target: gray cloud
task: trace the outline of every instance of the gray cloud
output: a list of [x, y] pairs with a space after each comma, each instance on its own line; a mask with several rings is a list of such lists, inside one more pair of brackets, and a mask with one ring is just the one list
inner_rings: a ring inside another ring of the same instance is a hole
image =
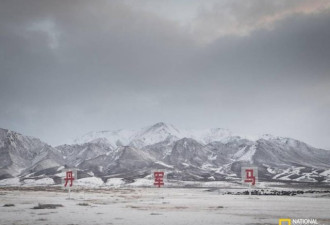
[[[144, 126], [160, 121], [166, 121], [182, 127], [225, 127], [241, 133], [271, 133], [301, 139], [318, 147], [330, 147], [328, 139], [330, 131], [330, 90], [329, 62], [330, 54], [330, 13], [324, 8], [315, 10], [311, 13], [294, 13], [272, 22], [272, 29], [265, 29], [261, 26], [250, 30], [247, 36], [233, 34], [218, 38], [205, 45], [200, 45], [196, 37], [176, 22], [152, 11], [147, 13], [121, 1], [69, 1], [60, 3], [52, 1], [0, 1], [0, 126], [38, 137], [53, 144], [60, 144], [71, 138], [89, 131]], [[245, 14], [239, 10], [234, 15], [241, 15], [243, 22], [254, 11], [261, 12], [255, 21], [277, 12], [312, 7], [282, 6], [273, 10], [274, 6], [261, 4], [260, 9], [255, 8], [249, 13]], [[255, 7], [255, 1], [250, 1]]]
[[212, 7], [201, 7], [195, 19], [190, 22], [190, 28], [193, 34], [198, 37], [199, 41], [204, 42], [210, 42], [222, 36], [233, 35], [245, 36], [258, 29], [264, 28], [267, 29], [272, 29], [275, 23], [293, 15], [302, 14], [306, 15], [321, 12], [329, 9], [330, 5], [329, 1], [319, 0], [293, 0], [289, 1], [283, 0], [276, 1], [268, 0], [251, 0], [247, 1], [235, 0], [223, 1], [213, 3]]

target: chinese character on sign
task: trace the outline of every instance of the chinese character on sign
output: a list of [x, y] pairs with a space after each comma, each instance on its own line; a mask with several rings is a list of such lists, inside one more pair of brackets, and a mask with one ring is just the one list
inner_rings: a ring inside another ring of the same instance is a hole
[[246, 176], [246, 180], [245, 178], [244, 182], [251, 183], [253, 185], [255, 185], [255, 181], [256, 179], [254, 175], [253, 174], [253, 169], [247, 169], [245, 170]]
[[159, 187], [163, 185], [164, 185], [163, 179], [164, 177], [164, 172], [154, 172], [154, 185]]
[[65, 186], [64, 184], [65, 188], [70, 180], [70, 186], [71, 188], [73, 184], [73, 180], [75, 179], [73, 176], [73, 172], [71, 171], [66, 171], [66, 178], [64, 179], [65, 181]]
[[243, 183], [245, 183], [249, 184], [253, 186], [255, 185], [258, 179], [258, 171], [257, 167], [242, 167], [241, 171], [241, 175]]

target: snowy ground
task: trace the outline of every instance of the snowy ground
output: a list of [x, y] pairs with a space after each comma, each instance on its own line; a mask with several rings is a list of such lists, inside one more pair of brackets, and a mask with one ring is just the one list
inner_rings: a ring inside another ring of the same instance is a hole
[[[130, 225], [163, 224], [169, 225], [182, 224], [192, 225], [223, 224], [247, 224], [252, 225], [271, 224], [278, 225], [278, 218], [307, 218], [318, 219], [318, 224], [330, 224], [330, 193], [308, 195], [288, 196], [256, 196], [250, 197], [239, 195], [223, 195], [216, 191], [211, 192], [204, 188], [195, 189], [189, 188], [162, 188], [96, 189], [76, 190], [70, 194], [73, 199], [68, 199], [68, 194], [65, 190], [37, 191], [37, 189], [20, 187], [16, 190], [5, 188], [0, 189], [0, 225], [7, 225], [33, 225], [43, 224], [88, 225], [97, 224], [101, 225], [120, 224]], [[63, 206], [55, 209], [31, 209], [39, 203], [63, 204]], [[1, 207], [5, 204], [14, 204], [14, 207]], [[78, 205], [85, 202], [85, 205]]]

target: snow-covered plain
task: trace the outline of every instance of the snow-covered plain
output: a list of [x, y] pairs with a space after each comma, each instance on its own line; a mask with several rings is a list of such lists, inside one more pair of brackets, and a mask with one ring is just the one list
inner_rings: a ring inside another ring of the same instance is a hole
[[[3, 187], [0, 191], [0, 225], [47, 224], [52, 225], [59, 224], [67, 225], [71, 224], [88, 225], [99, 224], [97, 225], [124, 224], [130, 225], [163, 224], [171, 225], [180, 224], [198, 225], [203, 224], [233, 224], [237, 225], [244, 224], [278, 224], [278, 218], [310, 218], [317, 219], [319, 224], [330, 224], [330, 216], [329, 212], [330, 200], [330, 194], [317, 195], [283, 196], [255, 196], [251, 197], [240, 195], [224, 195], [201, 188], [197, 189], [184, 188], [135, 188], [87, 189], [75, 190], [71, 192], [72, 199], [68, 199], [68, 195], [66, 190], [47, 189], [50, 191], [42, 191], [22, 189], [15, 190]], [[31, 209], [39, 203], [46, 204], [61, 204], [64, 206], [54, 209]], [[1, 207], [5, 204], [14, 204], [14, 207]]]

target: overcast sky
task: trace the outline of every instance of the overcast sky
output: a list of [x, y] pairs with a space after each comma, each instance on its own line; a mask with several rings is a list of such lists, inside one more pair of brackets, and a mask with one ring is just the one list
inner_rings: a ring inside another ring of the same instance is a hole
[[27, 0], [0, 0], [0, 127], [17, 131], [26, 135], [35, 136], [53, 145], [62, 144], [89, 131], [144, 127], [160, 121], [171, 123], [180, 128], [203, 128], [216, 127], [227, 128], [237, 133], [256, 135], [267, 133], [299, 139], [317, 147], [330, 149], [330, 1], [324, 0], [236, 0], [121, 0], [71, 0], [67, 1]]

